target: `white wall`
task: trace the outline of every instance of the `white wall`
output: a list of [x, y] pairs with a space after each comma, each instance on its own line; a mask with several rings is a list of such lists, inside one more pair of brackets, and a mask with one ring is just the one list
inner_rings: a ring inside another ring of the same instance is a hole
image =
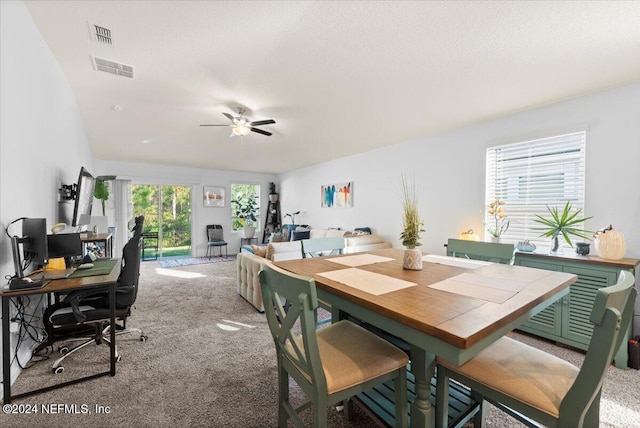
[[[1, 26], [0, 91], [2, 95], [0, 109], [0, 222], [5, 226], [18, 217], [45, 217], [49, 228], [58, 221], [58, 190], [62, 182], [68, 184], [75, 183], [81, 166], [91, 169], [93, 165], [93, 154], [88, 141], [74, 95], [61, 69], [41, 36], [23, 2], [4, 2], [0, 3]], [[0, 231], [0, 270], [2, 277], [14, 274], [10, 244], [4, 232]], [[21, 226], [19, 221], [8, 232], [21, 236]], [[28, 359], [28, 351], [24, 347], [19, 354], [21, 361]], [[17, 365], [12, 366], [12, 377], [18, 376]]]
[[[195, 250], [194, 256], [205, 256], [207, 247], [206, 232], [206, 224], [219, 224], [223, 226], [225, 239], [228, 244], [228, 254], [238, 253], [242, 231], [232, 232], [230, 193], [230, 184], [259, 184], [261, 188], [261, 203], [260, 232], [255, 232], [261, 242], [268, 198], [268, 182], [275, 181], [276, 175], [231, 171], [165, 166], [161, 165], [127, 162], [96, 160], [96, 175], [115, 175], [120, 179], [128, 179], [137, 184], [159, 184], [191, 186], [193, 190], [192, 207], [192, 246]], [[225, 204], [223, 208], [204, 207], [202, 198], [203, 192], [203, 186], [216, 186], [225, 188]]]
[[[519, 141], [587, 127], [585, 215], [595, 217], [586, 223], [586, 229], [595, 230], [611, 224], [625, 234], [627, 241], [627, 257], [640, 258], [640, 119], [640, 83], [630, 85], [543, 107], [504, 118], [470, 126], [439, 135], [402, 143], [358, 155], [289, 172], [279, 176], [283, 211], [302, 210], [298, 223], [307, 223], [314, 227], [335, 227], [352, 228], [360, 226], [369, 226], [399, 247], [402, 217], [400, 180], [403, 173], [415, 176], [419, 191], [420, 209], [427, 230], [423, 235], [423, 252], [443, 253], [445, 240], [473, 227], [482, 237], [485, 184], [485, 148], [499, 144]], [[346, 181], [354, 181], [354, 208], [320, 208], [320, 185]]]

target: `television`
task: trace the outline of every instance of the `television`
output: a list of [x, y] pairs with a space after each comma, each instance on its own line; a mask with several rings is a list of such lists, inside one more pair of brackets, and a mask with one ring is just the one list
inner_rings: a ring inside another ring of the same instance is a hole
[[79, 226], [89, 224], [91, 214], [94, 195], [95, 179], [84, 167], [81, 167], [75, 193], [74, 212], [73, 210], [72, 226]]

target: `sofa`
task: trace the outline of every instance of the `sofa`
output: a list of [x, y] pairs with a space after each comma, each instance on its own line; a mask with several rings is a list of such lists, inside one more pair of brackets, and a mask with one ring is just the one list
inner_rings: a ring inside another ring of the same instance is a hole
[[[237, 256], [237, 293], [261, 312], [264, 312], [259, 277], [259, 273], [264, 264], [285, 260], [302, 259], [302, 247], [301, 240], [285, 242], [274, 242], [264, 246], [244, 246]], [[382, 237], [374, 234], [360, 234], [348, 231], [332, 229], [310, 229], [309, 239], [341, 236], [345, 238], [345, 247], [342, 253], [346, 254], [388, 248], [392, 247], [391, 243], [384, 241]]]

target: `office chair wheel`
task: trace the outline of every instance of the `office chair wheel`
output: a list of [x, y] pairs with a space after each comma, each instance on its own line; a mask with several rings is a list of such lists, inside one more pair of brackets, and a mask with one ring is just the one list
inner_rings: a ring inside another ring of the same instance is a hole
[[146, 342], [146, 341], [148, 338], [149, 337], [145, 335], [141, 335], [140, 337], [140, 341], [142, 342]]
[[118, 363], [122, 361], [123, 358], [122, 355], [117, 355], [116, 358], [116, 362], [118, 362]]
[[58, 366], [60, 367], [54, 368], [52, 370], [54, 374], [60, 374], [64, 372], [64, 367], [62, 366]]
[[58, 352], [62, 355], [66, 355], [69, 351], [69, 348], [66, 346], [61, 346], [58, 348]]

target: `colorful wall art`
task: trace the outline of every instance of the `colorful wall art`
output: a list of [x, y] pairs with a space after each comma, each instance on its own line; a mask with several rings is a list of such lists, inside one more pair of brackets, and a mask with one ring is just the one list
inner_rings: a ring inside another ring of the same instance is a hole
[[203, 207], [224, 207], [225, 201], [225, 187], [209, 186], [203, 186]]
[[325, 185], [321, 185], [321, 207], [353, 207], [353, 182], [347, 182], [349, 183], [344, 183]]

